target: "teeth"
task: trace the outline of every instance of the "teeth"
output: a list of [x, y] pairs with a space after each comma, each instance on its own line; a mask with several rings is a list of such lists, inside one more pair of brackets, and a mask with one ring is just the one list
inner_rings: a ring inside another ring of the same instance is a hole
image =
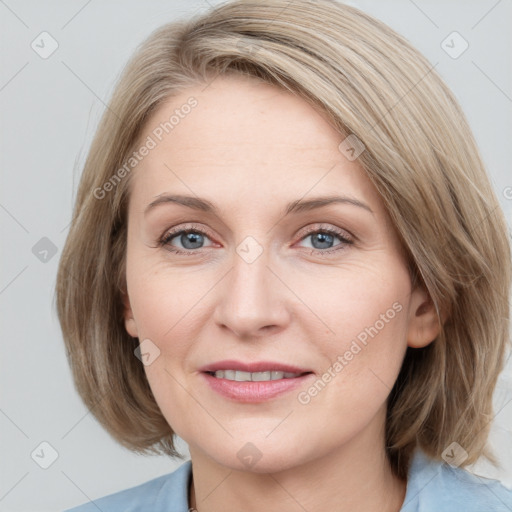
[[263, 372], [255, 372], [251, 375], [251, 379], [249, 380], [256, 381], [266, 381], [271, 380], [271, 373], [273, 373], [269, 371], [265, 371]]
[[251, 373], [242, 371], [236, 371], [233, 380], [238, 381], [251, 381]]
[[276, 371], [249, 372], [234, 370], [219, 370], [215, 372], [215, 378], [223, 378], [229, 380], [241, 382], [248, 381], [264, 381], [277, 380], [285, 378], [294, 378], [302, 375], [299, 373]]

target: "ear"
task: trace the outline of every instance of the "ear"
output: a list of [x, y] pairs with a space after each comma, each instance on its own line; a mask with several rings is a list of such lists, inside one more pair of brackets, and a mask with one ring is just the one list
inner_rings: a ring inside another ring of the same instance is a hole
[[131, 307], [128, 295], [124, 292], [123, 297], [124, 315], [124, 319], [125, 327], [129, 335], [135, 338], [139, 337], [138, 336], [138, 330], [136, 324]]
[[407, 333], [407, 345], [413, 348], [421, 348], [426, 346], [432, 342], [440, 333], [441, 329], [435, 307], [427, 291], [422, 286], [417, 286], [413, 291], [411, 296], [409, 314], [409, 321]]

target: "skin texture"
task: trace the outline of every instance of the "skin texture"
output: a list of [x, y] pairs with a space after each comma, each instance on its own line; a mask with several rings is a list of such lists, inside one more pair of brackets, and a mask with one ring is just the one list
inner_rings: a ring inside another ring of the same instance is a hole
[[[286, 91], [242, 77], [218, 77], [207, 87], [192, 87], [159, 107], [150, 118], [140, 139], [144, 139], [192, 95], [199, 103], [134, 169], [128, 216], [126, 328], [130, 336], [151, 340], [161, 352], [145, 371], [156, 400], [171, 428], [189, 445], [193, 466], [190, 505], [200, 511], [275, 510], [399, 511], [407, 485], [392, 475], [384, 449], [385, 402], [399, 371], [407, 346], [423, 347], [439, 334], [436, 314], [425, 290], [412, 288], [406, 264], [382, 200], [357, 161], [350, 161], [337, 148], [344, 138], [312, 106]], [[313, 381], [327, 371], [366, 327], [373, 326], [396, 302], [402, 307], [378, 332], [308, 404], [301, 404], [297, 395], [311, 386], [311, 380], [301, 388], [261, 403], [239, 403], [219, 395], [207, 385], [197, 368], [226, 358], [246, 361], [273, 360], [313, 370]], [[310, 211], [283, 215], [288, 202], [342, 194], [368, 204], [372, 212], [350, 204], [334, 204]], [[198, 196], [217, 205], [218, 215], [171, 203], [160, 204], [144, 215], [145, 208], [162, 193]], [[256, 240], [264, 252], [249, 264], [235, 250], [248, 235]], [[192, 239], [177, 235], [161, 247], [157, 241], [174, 227], [206, 230], [209, 234]], [[250, 441], [262, 455], [255, 465], [248, 467], [236, 455]], [[349, 244], [336, 237], [321, 240], [322, 228], [337, 229], [354, 243]], [[191, 253], [187, 255], [171, 253], [170, 246]]]

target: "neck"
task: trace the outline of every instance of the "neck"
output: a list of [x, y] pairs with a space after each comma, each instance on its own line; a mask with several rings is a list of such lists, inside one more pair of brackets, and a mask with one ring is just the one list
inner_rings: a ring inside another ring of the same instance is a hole
[[236, 470], [219, 464], [195, 447], [190, 447], [192, 462], [192, 481], [189, 491], [189, 506], [198, 512], [213, 512], [256, 511], [281, 512], [285, 510], [335, 510], [339, 512], [373, 512], [377, 510], [384, 512], [399, 512], [405, 498], [406, 482], [395, 477], [391, 470], [385, 451], [382, 435], [375, 437], [374, 426], [370, 424], [367, 431], [335, 450], [328, 450], [324, 456], [309, 460], [287, 469], [270, 473], [258, 473]]

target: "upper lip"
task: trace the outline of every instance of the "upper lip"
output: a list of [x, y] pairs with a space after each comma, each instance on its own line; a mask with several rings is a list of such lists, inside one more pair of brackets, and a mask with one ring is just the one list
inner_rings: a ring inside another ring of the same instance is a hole
[[206, 372], [213, 372], [219, 370], [236, 370], [248, 372], [280, 371], [285, 372], [302, 374], [303, 373], [310, 373], [311, 370], [277, 362], [267, 361], [244, 362], [233, 360], [224, 360], [205, 365], [198, 369], [199, 371]]

